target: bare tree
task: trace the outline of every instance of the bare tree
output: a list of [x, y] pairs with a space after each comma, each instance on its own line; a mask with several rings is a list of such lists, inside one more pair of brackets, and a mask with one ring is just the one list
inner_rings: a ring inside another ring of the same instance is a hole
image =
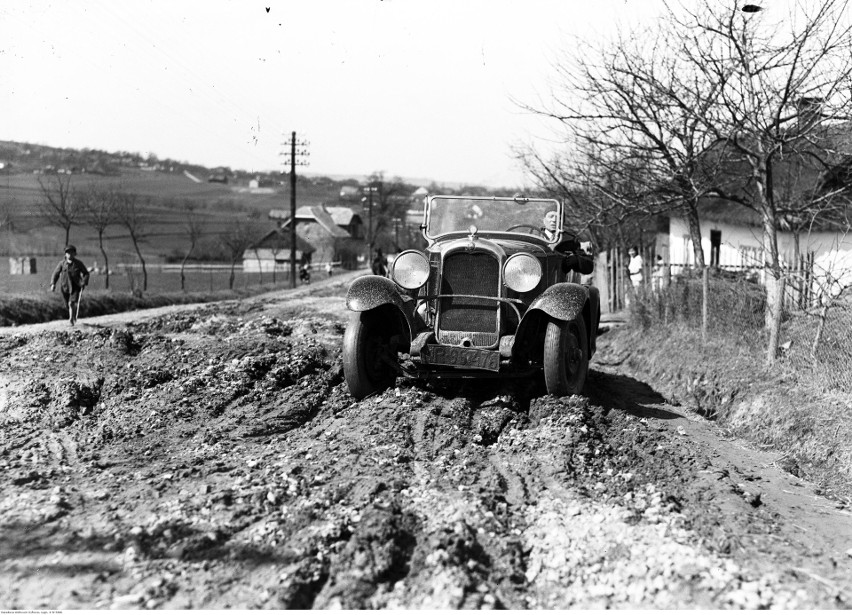
[[[385, 179], [383, 172], [374, 172], [368, 179], [368, 186], [374, 190], [372, 204], [372, 231], [369, 237], [375, 246], [383, 247], [386, 252], [394, 243], [394, 219], [405, 218], [406, 212], [410, 205], [410, 198], [415, 188], [398, 177], [389, 180]], [[368, 221], [371, 212], [367, 211]], [[380, 242], [377, 238], [384, 238]], [[365, 199], [368, 203], [370, 199]]]
[[278, 253], [279, 254], [286, 249], [289, 250], [289, 237], [286, 237], [279, 227], [270, 238], [268, 246], [272, 256], [272, 281], [274, 285], [276, 282], [277, 260]]
[[199, 217], [197, 210], [197, 205], [192, 201], [188, 199], [183, 202], [182, 208], [184, 215], [184, 222], [183, 229], [189, 244], [181, 263], [180, 274], [181, 290], [185, 292], [185, 268], [186, 264], [196, 247], [203, 233], [203, 225]]
[[6, 245], [5, 250], [11, 255], [11, 234], [15, 228], [12, 213], [14, 201], [0, 200], [0, 236], [6, 236]]
[[116, 191], [116, 211], [119, 223], [127, 229], [142, 268], [143, 278], [143, 292], [147, 290], [147, 272], [146, 263], [140, 248], [140, 244], [145, 238], [148, 220], [139, 195], [121, 189]]
[[[777, 357], [785, 276], [778, 248], [778, 234], [787, 211], [775, 193], [776, 175], [783, 160], [798, 156], [814, 156], [819, 151], [830, 155], [832, 146], [824, 126], [835, 121], [848, 119], [852, 111], [852, 29], [846, 16], [847, 0], [822, 0], [796, 3], [787, 15], [770, 16], [772, 9], [748, 13], [706, 1], [698, 11], [687, 10], [675, 21], [681, 25], [682, 50], [693, 66], [702, 71], [707, 81], [720, 84], [721, 88], [712, 105], [700, 119], [708, 132], [718, 141], [717, 150], [729, 169], [740, 167], [744, 173], [733, 191], [723, 196], [757, 211], [761, 218], [767, 291], [766, 323], [769, 333], [766, 361], [771, 366]], [[809, 203], [804, 199], [797, 204], [800, 210], [807, 209]]]
[[777, 352], [785, 272], [778, 253], [778, 231], [787, 217], [809, 211], [821, 195], [801, 188], [785, 205], [775, 192], [778, 173], [795, 158], [818, 160], [827, 168], [840, 157], [825, 123], [849, 118], [852, 107], [852, 46], [846, 0], [802, 0], [773, 27], [764, 16], [773, 10], [743, 12], [738, 3], [731, 7], [706, 0], [698, 5], [670, 6], [668, 17], [659, 24], [660, 37], [621, 36], [615, 43], [596, 50], [583, 46], [581, 55], [557, 67], [564, 87], [549, 110], [529, 109], [562, 122], [574, 149], [569, 159], [569, 175], [544, 165], [543, 174], [563, 180], [566, 185], [599, 191], [617, 206], [651, 213], [678, 201], [689, 223], [697, 263], [703, 263], [696, 207], [702, 198], [715, 196], [750, 207], [761, 215], [767, 287], [768, 364], [774, 363]]
[[233, 289], [235, 274], [235, 269], [237, 261], [242, 258], [245, 252], [254, 242], [258, 234], [257, 230], [251, 223], [241, 220], [239, 220], [229, 226], [227, 230], [219, 236], [221, 242], [227, 249], [230, 261], [229, 289]]
[[699, 199], [713, 192], [719, 171], [702, 156], [714, 139], [699, 119], [713, 103], [720, 90], [720, 84], [710, 80], [679, 53], [676, 23], [663, 20], [654, 31], [620, 33], [614, 41], [595, 46], [588, 43], [572, 46], [573, 51], [554, 66], [558, 85], [550, 103], [537, 107], [522, 105], [528, 110], [559, 122], [564, 129], [569, 151], [548, 159], [529, 146], [517, 150], [518, 155], [539, 185], [552, 189], [555, 185], [563, 195], [585, 194], [580, 210], [588, 225], [615, 220], [622, 224], [627, 218], [677, 209], [688, 224], [696, 265], [704, 266], [698, 209]]
[[42, 197], [38, 204], [42, 216], [48, 224], [60, 227], [65, 233], [65, 245], [70, 244], [70, 228], [79, 221], [80, 209], [77, 204], [72, 186], [72, 175], [66, 174], [49, 175], [45, 181], [40, 176], [38, 180]]
[[607, 176], [605, 172], [595, 173], [589, 160], [581, 155], [579, 161], [570, 154], [556, 154], [546, 161], [533, 147], [515, 149], [515, 153], [544, 195], [559, 198], [566, 204], [564, 222], [573, 232], [590, 240], [595, 251], [610, 248], [622, 247], [627, 243], [640, 243], [643, 223], [650, 218], [651, 212], [643, 211], [640, 205], [631, 202], [624, 196], [637, 191], [626, 182], [626, 175], [616, 178]]
[[86, 189], [79, 192], [78, 197], [80, 201], [80, 212], [82, 221], [96, 231], [98, 239], [98, 246], [104, 263], [104, 287], [109, 290], [110, 275], [109, 260], [104, 244], [104, 236], [107, 228], [118, 223], [117, 196], [114, 190], [108, 187], [99, 187], [91, 183]]
[[0, 231], [5, 231], [9, 230], [13, 227], [12, 206], [12, 202], [6, 201], [0, 201]]

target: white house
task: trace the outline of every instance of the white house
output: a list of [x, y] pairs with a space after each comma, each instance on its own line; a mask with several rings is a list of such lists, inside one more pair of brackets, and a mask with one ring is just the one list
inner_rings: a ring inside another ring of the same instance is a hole
[[[738, 205], [715, 203], [699, 208], [703, 252], [707, 263], [724, 269], [754, 272], [762, 282], [765, 278], [762, 228], [757, 214]], [[852, 285], [852, 228], [833, 230], [824, 225], [816, 225], [810, 229], [800, 232], [798, 238], [798, 248], [795, 234], [789, 231], [778, 231], [778, 248], [782, 266], [792, 270], [802, 269], [811, 270], [813, 277], [812, 290], [817, 297], [827, 291], [836, 293], [844, 286]], [[670, 217], [668, 234], [658, 240], [658, 251], [672, 267], [672, 274], [678, 274], [686, 267], [694, 266], [694, 253], [687, 222], [680, 217]]]
[[[290, 265], [290, 234], [279, 229], [271, 231], [255, 244], [244, 251], [242, 260], [243, 264], [243, 271], [248, 273], [289, 271]], [[296, 260], [298, 264], [309, 258], [315, 249], [311, 244], [297, 235], [296, 240]]]
[[[304, 240], [312, 246], [313, 250], [309, 260], [316, 263], [335, 262], [348, 269], [357, 267], [357, 255], [364, 252], [364, 229], [361, 217], [352, 207], [340, 206], [320, 205], [298, 207], [296, 213], [296, 226], [299, 238]], [[290, 226], [290, 210], [276, 209], [269, 212], [270, 219], [277, 220], [282, 231], [286, 231]]]

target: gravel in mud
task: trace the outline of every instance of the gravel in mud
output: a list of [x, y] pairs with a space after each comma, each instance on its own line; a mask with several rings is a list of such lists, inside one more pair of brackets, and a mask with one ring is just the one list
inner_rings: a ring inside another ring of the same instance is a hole
[[[305, 293], [176, 311], [125, 323], [6, 332], [0, 339], [0, 605], [8, 609], [371, 608], [800, 608], [849, 606], [849, 544], [832, 549], [801, 534], [772, 505], [774, 495], [742, 460], [724, 456], [707, 422], [668, 405], [645, 386], [626, 375], [593, 363], [586, 397], [554, 398], [543, 394], [538, 383], [428, 384], [402, 380], [383, 394], [354, 403], [343, 382], [340, 349], [346, 318], [340, 284]], [[814, 504], [831, 510], [827, 524], [848, 518], [814, 495]]]

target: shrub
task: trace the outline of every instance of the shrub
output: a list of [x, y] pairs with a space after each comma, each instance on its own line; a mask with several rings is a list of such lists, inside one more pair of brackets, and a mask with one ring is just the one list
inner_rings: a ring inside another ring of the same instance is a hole
[[[708, 331], [717, 336], [728, 336], [750, 343], [761, 343], [766, 297], [765, 289], [760, 285], [741, 276], [732, 275], [726, 272], [712, 271], [709, 280], [708, 315]], [[645, 328], [661, 325], [679, 324], [688, 328], [701, 329], [703, 319], [703, 284], [700, 272], [673, 277], [670, 286], [657, 291], [645, 286], [635, 295], [630, 303], [630, 317], [633, 324]]]

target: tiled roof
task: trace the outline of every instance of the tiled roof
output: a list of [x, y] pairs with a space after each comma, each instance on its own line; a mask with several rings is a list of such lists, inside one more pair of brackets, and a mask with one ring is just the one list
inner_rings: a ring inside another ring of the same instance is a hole
[[[250, 249], [280, 249], [282, 252], [290, 249], [290, 233], [285, 231], [275, 230], [271, 231], [255, 244]], [[312, 253], [316, 249], [308, 242], [297, 235], [296, 238], [296, 246], [298, 250], [304, 253]]]

